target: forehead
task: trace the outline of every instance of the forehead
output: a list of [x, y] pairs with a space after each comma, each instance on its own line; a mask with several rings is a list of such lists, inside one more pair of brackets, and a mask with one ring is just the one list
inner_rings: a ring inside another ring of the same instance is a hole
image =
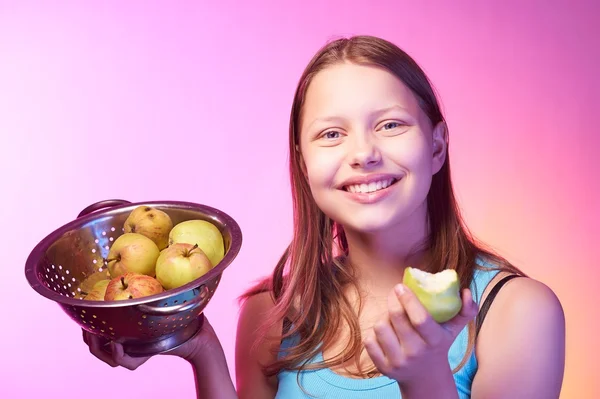
[[366, 116], [374, 110], [386, 108], [393, 106], [399, 106], [417, 118], [421, 112], [417, 99], [408, 87], [393, 74], [382, 68], [371, 66], [348, 63], [341, 63], [326, 68], [315, 75], [306, 92], [302, 120], [304, 125], [318, 118], [334, 117], [347, 118], [360, 118]]

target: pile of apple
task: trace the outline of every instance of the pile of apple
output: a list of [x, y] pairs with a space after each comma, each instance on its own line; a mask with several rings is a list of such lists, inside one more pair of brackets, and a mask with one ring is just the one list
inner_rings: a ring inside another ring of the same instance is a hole
[[107, 270], [94, 273], [85, 279], [79, 286], [81, 293], [77, 297], [81, 299], [97, 301], [108, 300], [123, 300], [134, 299], [152, 295], [182, 286], [202, 276], [219, 263], [224, 256], [224, 244], [222, 235], [216, 226], [205, 220], [188, 220], [174, 226], [170, 216], [161, 210], [147, 206], [139, 206], [130, 213], [124, 224], [124, 234], [118, 237], [112, 245], [106, 260]]

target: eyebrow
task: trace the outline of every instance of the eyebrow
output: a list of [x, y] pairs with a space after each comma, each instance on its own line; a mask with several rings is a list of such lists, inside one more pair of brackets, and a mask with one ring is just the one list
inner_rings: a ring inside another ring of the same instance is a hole
[[[379, 109], [371, 113], [370, 117], [378, 117], [387, 113], [391, 111], [398, 110], [409, 112], [407, 109], [397, 104], [391, 106]], [[310, 129], [312, 125], [318, 122], [339, 122], [344, 120], [345, 118], [337, 116], [328, 116], [324, 117], [316, 118], [307, 125], [307, 129]]]

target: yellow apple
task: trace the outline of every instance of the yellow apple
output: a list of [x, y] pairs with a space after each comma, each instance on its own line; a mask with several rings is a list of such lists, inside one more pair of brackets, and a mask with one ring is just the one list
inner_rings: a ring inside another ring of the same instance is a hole
[[110, 277], [114, 279], [128, 272], [131, 272], [151, 276], [155, 276], [155, 265], [160, 252], [156, 244], [150, 239], [142, 234], [134, 233], [125, 233], [117, 238], [112, 245], [109, 252], [107, 260]]
[[159, 250], [166, 248], [169, 240], [169, 233], [173, 227], [173, 223], [169, 215], [163, 211], [149, 206], [139, 206], [130, 213], [124, 224], [124, 229], [125, 233], [139, 233], [151, 239], [157, 246]]
[[164, 291], [162, 285], [154, 278], [147, 275], [134, 273], [125, 273], [119, 277], [112, 279], [107, 286], [104, 300], [120, 300], [135, 299], [160, 293]]
[[177, 224], [171, 231], [169, 235], [169, 245], [177, 243], [183, 243], [197, 245], [206, 255], [209, 259], [213, 267], [217, 265], [224, 257], [224, 243], [222, 234], [216, 226], [209, 222], [204, 220], [189, 220]]
[[107, 288], [110, 282], [110, 280], [106, 279], [107, 280], [103, 280], [96, 283], [93, 288], [84, 299], [87, 300], [99, 301], [103, 301], [104, 299]]
[[107, 270], [102, 271], [98, 271], [93, 273], [87, 277], [80, 283], [79, 288], [84, 295], [90, 293], [93, 289], [96, 283], [103, 280], [110, 280], [110, 276]]
[[404, 270], [403, 283], [413, 292], [435, 321], [439, 323], [445, 322], [451, 319], [460, 312], [462, 305], [458, 276], [455, 270], [447, 269], [435, 274], [430, 273], [414, 268], [409, 267]]
[[211, 262], [202, 250], [196, 245], [181, 243], [177, 243], [171, 245], [162, 251], [156, 263], [156, 278], [162, 285], [167, 290], [176, 288], [184, 285], [202, 276], [212, 268]]

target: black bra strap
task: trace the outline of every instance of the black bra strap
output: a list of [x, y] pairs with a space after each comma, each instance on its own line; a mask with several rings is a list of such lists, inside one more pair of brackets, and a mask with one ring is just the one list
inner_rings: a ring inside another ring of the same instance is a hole
[[515, 274], [506, 276], [496, 283], [489, 293], [480, 309], [476, 319], [476, 335], [477, 337], [482, 326], [484, 320], [491, 306], [494, 299], [504, 284], [510, 280], [516, 277], [521, 277], [518, 275], [513, 275]]

